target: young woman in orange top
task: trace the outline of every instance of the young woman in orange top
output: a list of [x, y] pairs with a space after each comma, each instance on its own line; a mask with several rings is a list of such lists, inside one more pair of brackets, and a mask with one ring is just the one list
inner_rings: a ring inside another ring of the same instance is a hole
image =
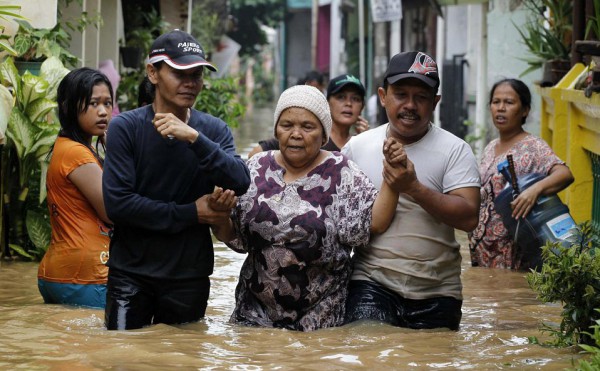
[[[103, 308], [106, 301], [107, 262], [111, 228], [111, 223], [106, 214], [103, 201], [101, 180], [103, 160], [98, 153], [99, 143], [103, 148], [109, 123], [112, 114], [113, 94], [111, 84], [107, 77], [98, 71], [86, 67], [72, 70], [59, 84], [57, 95], [59, 117], [61, 129], [52, 150], [47, 176], [47, 199], [52, 229], [51, 244], [38, 269], [38, 286], [45, 303], [64, 304]], [[99, 137], [94, 150], [92, 146], [92, 137]]]

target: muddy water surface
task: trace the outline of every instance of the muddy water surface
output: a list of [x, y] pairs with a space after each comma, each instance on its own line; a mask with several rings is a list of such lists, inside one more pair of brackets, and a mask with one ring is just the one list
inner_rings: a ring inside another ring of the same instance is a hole
[[[464, 293], [463, 320], [459, 331], [418, 331], [396, 328], [384, 324], [363, 322], [336, 328], [304, 333], [275, 329], [251, 328], [229, 324], [228, 320], [234, 306], [234, 291], [243, 256], [229, 250], [221, 244], [217, 245], [211, 295], [206, 318], [198, 323], [176, 326], [158, 325], [139, 330], [124, 332], [109, 332], [103, 328], [103, 311], [44, 304], [38, 292], [36, 281], [37, 263], [0, 262], [0, 370], [159, 370], [175, 368], [187, 369], [264, 370], [280, 369], [331, 370], [361, 369], [390, 370], [465, 369], [480, 370], [521, 369], [530, 370], [559, 370], [571, 367], [571, 360], [580, 356], [572, 349], [558, 349], [529, 344], [528, 337], [548, 338], [537, 330], [542, 322], [555, 323], [559, 321], [560, 306], [541, 304], [527, 285], [523, 273], [469, 267], [464, 233], [458, 237], [463, 243], [463, 275]], [[233, 132], [240, 152], [247, 153], [257, 141], [272, 134], [272, 110], [267, 110], [255, 116], [254, 122]]]

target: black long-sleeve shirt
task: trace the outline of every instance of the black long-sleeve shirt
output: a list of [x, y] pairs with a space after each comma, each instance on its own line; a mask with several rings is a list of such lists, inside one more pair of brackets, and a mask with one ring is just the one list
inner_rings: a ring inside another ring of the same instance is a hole
[[213, 272], [214, 256], [212, 240], [208, 224], [199, 224], [195, 203], [196, 199], [213, 191], [215, 185], [236, 191], [237, 196], [245, 193], [249, 185], [249, 172], [243, 160], [236, 153], [231, 132], [224, 121], [193, 109], [188, 124], [199, 132], [198, 140], [191, 144], [174, 139], [163, 138], [155, 129], [152, 123], [153, 114], [152, 105], [144, 107], [118, 115], [110, 123], [103, 177], [103, 195], [107, 214], [115, 225], [110, 247], [109, 267], [143, 276], [168, 279], [183, 279], [209, 276]]

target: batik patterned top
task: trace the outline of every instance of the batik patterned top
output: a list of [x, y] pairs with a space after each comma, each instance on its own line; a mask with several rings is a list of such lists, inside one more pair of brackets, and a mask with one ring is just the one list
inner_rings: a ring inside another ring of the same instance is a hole
[[303, 177], [287, 184], [283, 179], [285, 170], [276, 162], [274, 156], [277, 151], [270, 151], [257, 154], [248, 161], [252, 183], [246, 194], [240, 197], [233, 216], [237, 238], [227, 244], [235, 251], [249, 253], [240, 272], [239, 282], [236, 291], [236, 306], [230, 321], [248, 325], [274, 327], [305, 331], [341, 325], [344, 317], [347, 288], [351, 272], [351, 252], [353, 247], [364, 246], [369, 242], [372, 209], [377, 193], [376, 188], [355, 164], [339, 153], [329, 153], [325, 160]]
[[515, 259], [516, 255], [513, 246], [513, 241], [502, 221], [502, 217], [495, 210], [494, 200], [504, 188], [507, 182], [503, 175], [497, 171], [497, 165], [506, 160], [508, 154], [512, 155], [515, 167], [515, 171], [518, 178], [531, 173], [538, 173], [547, 175], [554, 165], [565, 164], [556, 155], [544, 140], [530, 134], [517, 143], [506, 152], [496, 156], [495, 149], [498, 139], [491, 141], [485, 148], [480, 165], [480, 172], [482, 181], [480, 213], [478, 226], [469, 236], [469, 245], [472, 265], [484, 267], [520, 269], [522, 261]]

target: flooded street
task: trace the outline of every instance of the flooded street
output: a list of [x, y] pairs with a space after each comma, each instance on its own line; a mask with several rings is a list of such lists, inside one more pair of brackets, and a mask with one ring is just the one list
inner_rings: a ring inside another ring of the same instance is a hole
[[[462, 242], [464, 299], [462, 324], [459, 331], [414, 331], [377, 323], [357, 323], [341, 327], [305, 333], [276, 329], [252, 328], [229, 324], [228, 319], [234, 307], [234, 292], [244, 255], [238, 254], [217, 243], [215, 254], [215, 272], [211, 278], [212, 286], [206, 318], [197, 323], [178, 326], [158, 325], [139, 330], [124, 332], [106, 331], [103, 326], [103, 311], [44, 304], [37, 288], [37, 263], [0, 261], [0, 370], [159, 370], [175, 368], [194, 370], [224, 369], [229, 370], [313, 369], [326, 370], [367, 369], [411, 370], [444, 369], [498, 370], [502, 369], [559, 370], [571, 367], [571, 359], [580, 357], [573, 348], [550, 348], [528, 343], [528, 337], [537, 336], [543, 341], [549, 338], [538, 330], [541, 322], [560, 322], [560, 305], [541, 304], [528, 286], [523, 273], [470, 267], [465, 234], [461, 233], [458, 238]], [[272, 109], [256, 109], [252, 120], [234, 131], [239, 152], [247, 153], [258, 140], [272, 135]]]

